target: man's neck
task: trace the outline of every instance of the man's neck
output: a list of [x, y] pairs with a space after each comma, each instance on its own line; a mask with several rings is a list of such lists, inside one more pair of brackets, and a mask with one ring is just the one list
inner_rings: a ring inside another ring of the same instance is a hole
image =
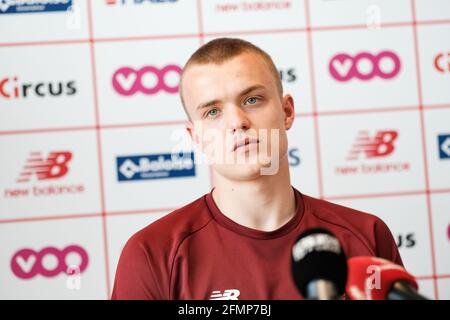
[[256, 179], [249, 181], [233, 181], [217, 175], [214, 177], [218, 180], [212, 194], [214, 201], [223, 214], [235, 222], [246, 227], [263, 231], [272, 231], [278, 229], [294, 217], [296, 210], [296, 206], [295, 193], [291, 185], [289, 175], [289, 166], [286, 160], [285, 163], [280, 164], [279, 172], [275, 175], [267, 176], [261, 176]]

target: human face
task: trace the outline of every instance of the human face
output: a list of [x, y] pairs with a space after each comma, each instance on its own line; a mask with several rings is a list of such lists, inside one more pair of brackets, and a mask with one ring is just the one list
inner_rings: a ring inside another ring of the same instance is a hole
[[182, 91], [187, 111], [191, 119], [186, 128], [196, 144], [206, 155], [214, 170], [226, 177], [233, 180], [247, 180], [260, 176], [264, 169], [278, 167], [278, 162], [287, 156], [287, 139], [286, 132], [291, 126], [295, 115], [292, 96], [281, 97], [277, 87], [277, 83], [266, 62], [261, 56], [255, 53], [244, 53], [221, 64], [192, 65], [184, 72], [182, 82]]

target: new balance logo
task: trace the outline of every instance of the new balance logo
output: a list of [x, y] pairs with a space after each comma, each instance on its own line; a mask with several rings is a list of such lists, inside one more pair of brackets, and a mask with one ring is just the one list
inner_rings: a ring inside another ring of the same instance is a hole
[[226, 289], [222, 294], [220, 290], [218, 291], [213, 291], [210, 297], [210, 300], [239, 300], [238, 298], [240, 294], [240, 291], [236, 289]]
[[67, 164], [72, 158], [72, 153], [65, 151], [59, 152], [50, 152], [46, 159], [43, 158], [40, 152], [31, 152], [29, 157], [17, 181], [19, 183], [28, 182], [32, 175], [36, 175], [38, 180], [46, 180], [59, 178], [63, 176], [68, 172], [68, 168]]
[[378, 131], [374, 137], [370, 137], [368, 131], [360, 131], [356, 138], [351, 150], [346, 160], [354, 160], [358, 159], [361, 153], [365, 154], [366, 158], [377, 158], [386, 156], [390, 154], [394, 151], [394, 143], [398, 136], [398, 132], [393, 130], [388, 131]]

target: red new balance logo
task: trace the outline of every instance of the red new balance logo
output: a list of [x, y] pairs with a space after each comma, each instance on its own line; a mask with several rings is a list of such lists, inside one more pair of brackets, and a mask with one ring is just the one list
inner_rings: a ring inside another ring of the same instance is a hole
[[370, 137], [368, 131], [360, 131], [356, 138], [351, 150], [346, 160], [354, 160], [358, 159], [361, 153], [365, 154], [366, 158], [373, 158], [382, 157], [386, 156], [390, 154], [394, 151], [394, 142], [398, 136], [398, 132], [392, 130], [388, 131], [378, 131], [374, 137]]
[[38, 180], [43, 180], [54, 179], [59, 178], [63, 176], [68, 172], [68, 168], [67, 164], [72, 158], [72, 153], [65, 151], [61, 151], [59, 152], [50, 152], [46, 160], [43, 158], [40, 152], [31, 152], [21, 173], [19, 178], [17, 180], [18, 183], [27, 182], [30, 180], [31, 176], [35, 174]]

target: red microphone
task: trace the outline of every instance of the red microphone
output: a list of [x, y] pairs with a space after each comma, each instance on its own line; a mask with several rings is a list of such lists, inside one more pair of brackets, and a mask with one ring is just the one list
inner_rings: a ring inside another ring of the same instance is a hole
[[384, 259], [366, 256], [348, 258], [348, 279], [346, 287], [346, 293], [352, 300], [429, 300], [417, 292], [418, 288], [418, 284], [414, 277], [410, 274], [402, 267]]

